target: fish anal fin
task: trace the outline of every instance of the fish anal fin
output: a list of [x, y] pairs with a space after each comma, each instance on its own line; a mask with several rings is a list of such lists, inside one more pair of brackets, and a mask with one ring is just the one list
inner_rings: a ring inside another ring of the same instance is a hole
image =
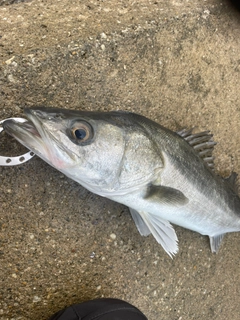
[[209, 236], [210, 240], [211, 251], [214, 253], [218, 253], [216, 252], [218, 251], [221, 244], [223, 238], [225, 234], [219, 234], [221, 235], [213, 236], [214, 237]]
[[214, 165], [212, 153], [216, 144], [217, 143], [212, 140], [213, 136], [214, 135], [210, 134], [210, 131], [206, 131], [198, 133], [192, 133], [193, 129], [184, 129], [182, 130], [177, 132], [178, 135], [182, 137], [185, 141], [187, 141], [189, 145], [193, 147], [193, 149], [197, 152], [199, 156], [206, 164], [209, 168], [213, 170], [214, 169]]
[[152, 233], [151, 232], [146, 224], [139, 213], [135, 210], [129, 207], [130, 212], [133, 219], [136, 225], [139, 232], [142, 236], [147, 236]]
[[187, 204], [189, 200], [182, 192], [174, 188], [162, 186], [158, 186], [152, 184], [148, 186], [146, 194], [144, 198], [148, 200], [149, 202], [176, 206], [183, 206]]
[[[174, 229], [170, 223], [166, 220], [162, 219], [159, 217], [150, 213], [142, 211], [137, 212], [136, 210], [132, 209], [130, 209], [132, 215], [135, 222], [136, 224], [136, 214], [140, 215], [141, 219], [137, 218], [138, 225], [137, 226], [141, 234], [147, 234], [147, 231], [152, 233], [156, 240], [161, 245], [168, 255], [172, 258], [178, 251], [178, 239]], [[142, 228], [142, 224], [141, 223], [144, 223], [144, 228]], [[141, 221], [140, 225], [140, 228], [139, 225], [139, 221]]]

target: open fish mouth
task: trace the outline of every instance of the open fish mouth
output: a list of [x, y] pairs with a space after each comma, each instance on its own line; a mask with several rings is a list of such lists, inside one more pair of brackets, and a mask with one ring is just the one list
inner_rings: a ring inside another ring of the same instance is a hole
[[11, 119], [4, 121], [2, 125], [4, 129], [7, 133], [13, 137], [27, 148], [39, 155], [44, 155], [46, 152], [46, 144], [44, 140], [45, 134], [41, 124], [37, 118], [33, 116], [29, 110], [24, 111], [28, 120], [24, 122], [19, 122]]
[[20, 125], [23, 130], [25, 130], [35, 136], [39, 136], [37, 137], [41, 138], [41, 136], [36, 128], [32, 122], [28, 121], [25, 122]]
[[74, 157], [73, 153], [68, 149], [67, 145], [64, 146], [58, 139], [58, 134], [63, 128], [61, 120], [62, 120], [61, 116], [55, 111], [58, 109], [54, 109], [49, 112], [49, 108], [37, 107], [24, 110], [27, 120], [21, 123], [13, 120], [7, 120], [3, 122], [3, 127], [5, 131], [23, 145], [45, 161], [57, 169], [64, 168], [67, 161], [71, 161]]

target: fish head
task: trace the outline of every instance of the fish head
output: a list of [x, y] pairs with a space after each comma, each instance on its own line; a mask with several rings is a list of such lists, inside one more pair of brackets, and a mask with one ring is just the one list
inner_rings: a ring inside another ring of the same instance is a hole
[[21, 143], [36, 154], [45, 161], [66, 175], [84, 186], [91, 191], [105, 196], [109, 193], [116, 193], [121, 194], [122, 190], [131, 190], [144, 183], [162, 166], [162, 162], [158, 152], [153, 148], [153, 143], [141, 124], [140, 124], [133, 118], [133, 114], [129, 114], [124, 112], [100, 112], [78, 111], [54, 108], [37, 107], [24, 110], [28, 121], [23, 123], [19, 123], [12, 120], [8, 120], [3, 123], [4, 129]]

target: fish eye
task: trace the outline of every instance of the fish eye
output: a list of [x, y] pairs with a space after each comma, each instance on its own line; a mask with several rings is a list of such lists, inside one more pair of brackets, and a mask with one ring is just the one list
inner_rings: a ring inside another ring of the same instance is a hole
[[93, 130], [91, 125], [84, 121], [78, 121], [74, 123], [71, 128], [71, 137], [74, 143], [81, 144], [87, 144], [93, 137]]
[[79, 140], [84, 140], [86, 138], [87, 134], [86, 130], [81, 128], [82, 129], [77, 129], [74, 131], [75, 137]]

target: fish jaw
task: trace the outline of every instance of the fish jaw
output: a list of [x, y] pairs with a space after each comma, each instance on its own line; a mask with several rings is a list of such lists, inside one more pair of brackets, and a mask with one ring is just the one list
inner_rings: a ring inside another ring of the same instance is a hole
[[[43, 117], [39, 116], [41, 114], [34, 109], [27, 109], [24, 111], [28, 121], [21, 123], [12, 120], [8, 120], [4, 121], [3, 126], [4, 130], [27, 148], [32, 151], [41, 158], [52, 166], [61, 171], [65, 166], [69, 164], [69, 159], [71, 160], [73, 156], [68, 150], [64, 150], [63, 148], [59, 148], [59, 144], [47, 127]], [[61, 149], [61, 155], [59, 156], [60, 149]]]
[[23, 122], [25, 123], [20, 123], [16, 121], [11, 119], [12, 120], [7, 120], [3, 122], [3, 127], [6, 132], [13, 137], [23, 145], [35, 153], [39, 155], [43, 156], [47, 153], [47, 149], [39, 133], [36, 129], [34, 125], [29, 121]]

